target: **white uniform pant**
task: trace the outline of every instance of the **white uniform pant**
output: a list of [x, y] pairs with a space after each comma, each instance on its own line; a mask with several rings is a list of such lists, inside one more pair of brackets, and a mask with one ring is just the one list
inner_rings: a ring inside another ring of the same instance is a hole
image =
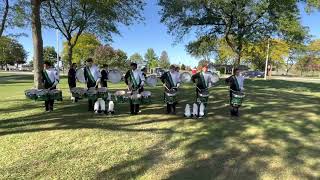
[[101, 98], [100, 98], [95, 102], [94, 107], [94, 111], [99, 111], [97, 110], [105, 111], [105, 107], [106, 109], [105, 105], [105, 101]]

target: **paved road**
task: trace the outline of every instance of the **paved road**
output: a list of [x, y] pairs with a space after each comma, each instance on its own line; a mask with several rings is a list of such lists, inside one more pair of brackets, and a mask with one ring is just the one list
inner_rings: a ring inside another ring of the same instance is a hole
[[276, 79], [283, 80], [292, 81], [303, 82], [307, 82], [320, 83], [320, 78], [315, 78], [299, 77], [291, 77], [277, 76], [273, 76], [272, 79]]

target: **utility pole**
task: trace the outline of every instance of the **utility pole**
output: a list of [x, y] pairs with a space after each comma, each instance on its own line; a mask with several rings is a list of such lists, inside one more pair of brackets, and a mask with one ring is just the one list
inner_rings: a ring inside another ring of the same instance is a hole
[[268, 62], [269, 57], [270, 43], [270, 38], [268, 38], [267, 53], [266, 57], [265, 70], [264, 79], [267, 80], [267, 76]]

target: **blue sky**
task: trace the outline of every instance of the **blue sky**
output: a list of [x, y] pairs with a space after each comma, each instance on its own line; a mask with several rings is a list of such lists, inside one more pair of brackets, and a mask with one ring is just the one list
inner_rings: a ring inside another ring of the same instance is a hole
[[[185, 46], [188, 41], [192, 40], [192, 35], [187, 36], [184, 41], [174, 45], [174, 37], [173, 37], [167, 33], [167, 29], [165, 25], [160, 23], [160, 16], [158, 13], [160, 9], [157, 5], [157, 1], [153, 0], [148, 0], [143, 14], [146, 20], [143, 23], [137, 24], [127, 27], [123, 26], [120, 27], [121, 36], [115, 35], [113, 38], [114, 42], [112, 44], [113, 47], [124, 50], [129, 56], [136, 52], [137, 52], [143, 55], [148, 48], [153, 48], [159, 57], [163, 50], [167, 50], [171, 63], [182, 63], [193, 66], [196, 65], [198, 60], [187, 54], [185, 50]], [[302, 18], [301, 19], [303, 25], [310, 27], [310, 34], [315, 38], [320, 38], [320, 26], [319, 22], [320, 16], [319, 12], [309, 15], [303, 11], [303, 7], [300, 6]], [[29, 61], [32, 57], [33, 51], [31, 31], [30, 27], [25, 30], [8, 30], [7, 33], [22, 32], [28, 34], [28, 37], [21, 37], [18, 39], [23, 45], [29, 54]], [[43, 31], [43, 36], [44, 46], [52, 46], [56, 47], [56, 35], [55, 30], [45, 29]], [[59, 39], [60, 43], [60, 49], [61, 51], [63, 38], [61, 35]]]

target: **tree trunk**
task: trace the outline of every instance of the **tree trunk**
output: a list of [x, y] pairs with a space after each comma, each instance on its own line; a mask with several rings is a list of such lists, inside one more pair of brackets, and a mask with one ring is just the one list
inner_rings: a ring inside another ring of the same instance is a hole
[[68, 43], [68, 47], [67, 45], [68, 48], [67, 61], [69, 65], [70, 68], [72, 65], [72, 59], [73, 51], [73, 47], [70, 41], [71, 41], [71, 39]]
[[0, 29], [0, 37], [1, 37], [4, 31], [6, 22], [7, 20], [7, 18], [9, 10], [9, 0], [6, 0], [4, 1], [5, 5], [3, 15], [1, 24]]
[[41, 29], [40, 12], [41, 0], [31, 0], [32, 8], [32, 13], [31, 17], [32, 21], [32, 36], [33, 40], [34, 56], [33, 62], [34, 74], [34, 84], [35, 88], [39, 89], [43, 88], [42, 78], [43, 62], [43, 42], [42, 38]]

